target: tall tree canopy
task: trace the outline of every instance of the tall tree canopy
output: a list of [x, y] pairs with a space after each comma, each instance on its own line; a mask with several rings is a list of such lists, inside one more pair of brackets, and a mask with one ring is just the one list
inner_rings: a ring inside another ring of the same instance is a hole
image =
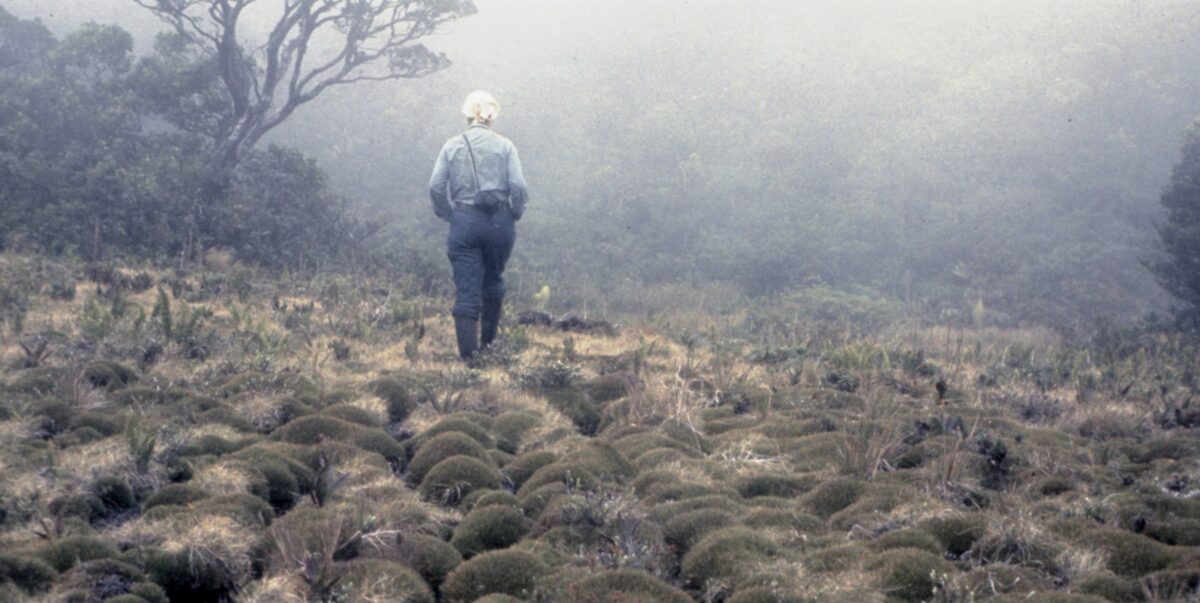
[[[206, 120], [187, 110], [178, 114], [187, 121], [176, 125], [198, 127], [212, 140], [211, 165], [217, 168], [231, 169], [268, 132], [288, 119], [297, 109], [331, 87], [358, 82], [422, 77], [450, 65], [445, 55], [431, 51], [419, 41], [445, 23], [476, 11], [472, 0], [287, 0], [265, 3], [258, 0], [132, 0], [170, 25], [183, 45], [211, 64], [219, 92], [219, 102], [202, 104], [212, 111]], [[263, 42], [247, 47], [243, 35], [251, 28], [244, 23], [270, 18], [273, 23]]]
[[1182, 303], [1181, 314], [1192, 326], [1200, 326], [1200, 121], [1190, 129], [1182, 149], [1182, 159], [1173, 171], [1170, 183], [1162, 195], [1161, 202], [1166, 212], [1166, 221], [1159, 228], [1163, 258], [1151, 266], [1161, 285]]

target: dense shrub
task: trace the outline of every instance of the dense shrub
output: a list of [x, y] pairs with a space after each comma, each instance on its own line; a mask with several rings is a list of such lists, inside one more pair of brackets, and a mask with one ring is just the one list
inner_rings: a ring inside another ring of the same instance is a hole
[[505, 548], [518, 542], [528, 530], [529, 523], [519, 508], [506, 505], [492, 505], [473, 509], [455, 529], [450, 544], [459, 550], [465, 558], [490, 550]]
[[122, 388], [138, 380], [134, 371], [116, 362], [108, 360], [96, 360], [85, 366], [80, 377], [94, 388], [113, 390]]
[[519, 500], [512, 494], [508, 492], [500, 490], [486, 491], [475, 500], [472, 506], [475, 509], [481, 508], [489, 506], [500, 505], [510, 506], [516, 508], [520, 507]]
[[746, 528], [732, 527], [711, 532], [700, 539], [682, 559], [681, 570], [682, 577], [692, 586], [702, 588], [711, 581], [722, 581], [736, 587], [740, 581], [745, 579], [756, 565], [768, 562], [781, 553], [780, 547], [766, 535]]
[[340, 564], [341, 578], [339, 585], [351, 600], [376, 601], [402, 601], [414, 603], [433, 603], [434, 597], [429, 587], [417, 573], [408, 567], [395, 562], [381, 559], [358, 559]]
[[581, 390], [571, 387], [558, 387], [554, 388], [534, 390], [534, 392], [546, 400], [550, 406], [561, 413], [573, 423], [579, 433], [586, 435], [595, 435], [602, 419], [600, 406], [594, 402]]
[[1175, 558], [1171, 548], [1147, 537], [1113, 528], [1100, 528], [1084, 536], [1085, 545], [1105, 552], [1107, 557], [1107, 567], [1117, 575], [1134, 578], [1168, 567]]
[[467, 603], [492, 593], [505, 594], [525, 599], [531, 595], [539, 577], [547, 572], [547, 567], [538, 557], [528, 552], [509, 549], [480, 554], [456, 567], [446, 578], [442, 590], [443, 596], [448, 603]]
[[900, 548], [882, 552], [868, 564], [868, 568], [876, 573], [878, 587], [891, 597], [905, 601], [919, 602], [932, 598], [935, 588], [943, 582], [943, 576], [947, 577], [955, 571], [953, 566], [935, 554], [922, 550], [910, 548]]
[[462, 416], [451, 415], [440, 420], [420, 434], [421, 442], [417, 444], [418, 448], [434, 436], [449, 432], [457, 432], [465, 434], [474, 439], [485, 448], [491, 448], [494, 444], [492, 437], [486, 430], [476, 422]]
[[459, 455], [471, 457], [487, 464], [492, 462], [485, 449], [473, 438], [466, 434], [455, 431], [438, 434], [423, 443], [407, 466], [408, 477], [411, 483], [419, 484], [433, 467], [445, 459]]
[[804, 534], [819, 534], [825, 532], [825, 524], [815, 516], [786, 508], [762, 508], [751, 510], [741, 517], [743, 525], [753, 528], [773, 528], [789, 530]]
[[114, 595], [127, 594], [135, 583], [143, 581], [145, 577], [140, 569], [129, 564], [115, 559], [101, 559], [81, 563], [59, 578], [59, 587], [86, 593], [94, 600], [109, 600]]
[[380, 422], [378, 417], [365, 409], [349, 404], [337, 404], [321, 410], [321, 414], [366, 427], [380, 427]]
[[1136, 600], [1141, 591], [1136, 582], [1105, 572], [1093, 572], [1076, 577], [1071, 583], [1072, 590], [1077, 593], [1097, 596], [1112, 602], [1122, 602]]
[[420, 484], [420, 491], [423, 497], [429, 500], [447, 505], [455, 505], [475, 489], [497, 489], [500, 483], [500, 473], [493, 467], [475, 458], [459, 455], [441, 461], [430, 470]]
[[237, 589], [240, 579], [235, 569], [219, 560], [206, 555], [193, 554], [191, 549], [186, 548], [175, 552], [169, 552], [158, 549], [147, 549], [140, 552], [138, 560], [149, 578], [163, 588], [170, 601], [218, 601], [226, 598]]
[[593, 475], [602, 480], [608, 481], [623, 482], [636, 474], [635, 469], [621, 453], [611, 445], [597, 440], [588, 440], [581, 445], [577, 446], [564, 455], [563, 461], [576, 463], [590, 471]]

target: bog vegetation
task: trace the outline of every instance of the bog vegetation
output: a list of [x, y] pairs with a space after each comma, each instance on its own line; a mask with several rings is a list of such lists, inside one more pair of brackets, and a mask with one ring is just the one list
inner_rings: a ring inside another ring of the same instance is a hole
[[[936, 236], [910, 241], [904, 227], [866, 246], [870, 224], [889, 221], [874, 208], [850, 206], [837, 220], [845, 229], [801, 232], [766, 202], [734, 218], [776, 227], [751, 244], [728, 233], [708, 239], [658, 238], [639, 230], [670, 222], [689, 234], [722, 215], [717, 206], [690, 207], [670, 191], [729, 193], [739, 187], [690, 157], [677, 174], [631, 174], [628, 183], [656, 180], [666, 201], [656, 213], [637, 200], [599, 208], [561, 207], [595, 227], [601, 254], [552, 216], [530, 227], [533, 249], [563, 249], [526, 261], [522, 278], [540, 285], [515, 290], [501, 338], [475, 369], [456, 361], [443, 262], [420, 235], [381, 245], [387, 232], [338, 195], [317, 163], [295, 149], [229, 145], [189, 119], [223, 111], [219, 79], [188, 39], [166, 34], [151, 53], [135, 57], [131, 35], [114, 26], [88, 26], [60, 38], [0, 10], [0, 532], [0, 602], [581, 602], [1168, 601], [1200, 597], [1200, 502], [1196, 252], [1198, 137], [1191, 134], [1165, 193], [1156, 260], [1105, 264], [1122, 242], [1100, 250], [1057, 221], [1024, 231], [1022, 221], [997, 224], [1018, 241], [1003, 258], [930, 209]], [[1154, 277], [1174, 299], [1173, 312], [1111, 323], [1091, 319], [1141, 306], [1144, 295], [1111, 283], [1150, 284]], [[611, 201], [625, 196], [602, 172], [591, 189]], [[444, 64], [437, 55], [416, 53], [415, 75]], [[1119, 229], [1113, 214], [1079, 228]], [[613, 305], [583, 305], [606, 286]], [[1108, 283], [1078, 296], [1077, 285]], [[1113, 273], [1086, 280], [1097, 265]]]

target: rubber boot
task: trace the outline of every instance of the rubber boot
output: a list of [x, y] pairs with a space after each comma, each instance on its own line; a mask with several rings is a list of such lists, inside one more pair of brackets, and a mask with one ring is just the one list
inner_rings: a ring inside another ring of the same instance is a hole
[[486, 349], [495, 340], [500, 322], [501, 318], [503, 303], [503, 299], [499, 300], [486, 300], [483, 302], [481, 322], [481, 348]]
[[460, 356], [463, 360], [469, 362], [474, 360], [478, 351], [478, 329], [479, 321], [475, 319], [460, 317], [455, 317], [455, 325], [457, 342]]

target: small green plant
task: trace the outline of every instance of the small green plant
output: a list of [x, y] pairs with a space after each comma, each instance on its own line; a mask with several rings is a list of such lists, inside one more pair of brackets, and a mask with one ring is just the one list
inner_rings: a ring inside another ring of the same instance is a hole
[[157, 442], [157, 437], [153, 434], [144, 431], [137, 420], [131, 420], [126, 427], [126, 439], [129, 453], [139, 474], [146, 474], [149, 470]]

